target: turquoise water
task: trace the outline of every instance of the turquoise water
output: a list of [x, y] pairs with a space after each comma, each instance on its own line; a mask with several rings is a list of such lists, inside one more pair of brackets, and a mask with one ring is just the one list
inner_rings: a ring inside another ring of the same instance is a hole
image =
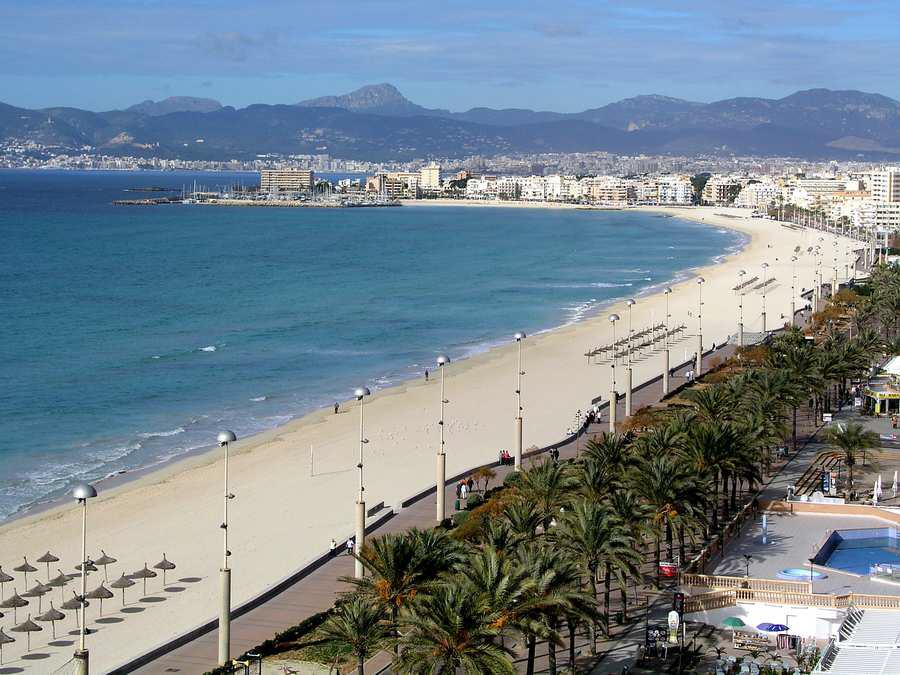
[[392, 209], [259, 209], [192, 206], [114, 207], [111, 200], [147, 196], [122, 190], [144, 184], [180, 188], [196, 179], [208, 186], [255, 182], [253, 175], [85, 172], [0, 172], [0, 464], [0, 516], [61, 493], [76, 478], [92, 479], [164, 462], [209, 445], [219, 427], [231, 427], [241, 436], [270, 428], [317, 407], [348, 398], [354, 386], [384, 387], [420, 374], [441, 350], [458, 359], [506, 340], [515, 330], [534, 332], [578, 320], [609, 301], [671, 281], [682, 270], [706, 263], [742, 242], [738, 234], [671, 218], [639, 213], [449, 207], [404, 207]]
[[869, 575], [872, 566], [878, 564], [891, 564], [900, 567], [900, 545], [895, 528], [878, 528], [835, 531], [817, 555], [825, 559], [819, 564], [860, 575]]

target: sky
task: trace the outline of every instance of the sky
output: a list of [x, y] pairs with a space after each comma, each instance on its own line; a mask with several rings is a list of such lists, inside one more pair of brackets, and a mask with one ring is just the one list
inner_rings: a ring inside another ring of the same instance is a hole
[[806, 88], [857, 89], [900, 98], [896, 64], [900, 62], [900, 0], [750, 2], [737, 0], [711, 2], [547, 0], [456, 0], [449, 2], [374, 0], [315, 1], [297, 0], [0, 0], [0, 101], [23, 107], [72, 106], [94, 110], [119, 109], [140, 101], [178, 95], [208, 97], [239, 108], [254, 103], [292, 103], [316, 96], [345, 93], [365, 84], [391, 82], [416, 104], [460, 111], [476, 106], [515, 107], [574, 112], [635, 95], [654, 93], [705, 102], [738, 96], [780, 97]]

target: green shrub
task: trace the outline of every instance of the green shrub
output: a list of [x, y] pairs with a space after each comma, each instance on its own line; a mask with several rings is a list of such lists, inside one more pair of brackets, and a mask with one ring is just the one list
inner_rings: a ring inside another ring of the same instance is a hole
[[514, 487], [518, 485], [521, 481], [521, 472], [511, 472], [504, 478], [503, 482], [504, 486], [509, 487]]
[[466, 511], [469, 511], [477, 507], [482, 504], [484, 500], [482, 496], [476, 493], [477, 494], [471, 494], [466, 501]]
[[457, 527], [461, 525], [466, 522], [470, 515], [469, 511], [461, 511], [454, 514], [452, 518], [453, 525]]

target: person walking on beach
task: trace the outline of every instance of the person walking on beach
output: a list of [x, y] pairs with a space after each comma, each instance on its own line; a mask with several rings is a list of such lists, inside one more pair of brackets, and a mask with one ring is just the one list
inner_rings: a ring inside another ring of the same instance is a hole
[[424, 374], [425, 382], [427, 383], [429, 380], [429, 373], [428, 369], [425, 369]]
[[335, 402], [333, 408], [334, 406], [334, 414], [338, 414], [339, 410], [339, 403], [337, 402]]

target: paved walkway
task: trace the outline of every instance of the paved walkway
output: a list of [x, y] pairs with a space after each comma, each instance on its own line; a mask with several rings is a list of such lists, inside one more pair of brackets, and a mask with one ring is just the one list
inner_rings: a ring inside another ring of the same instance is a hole
[[[261, 605], [233, 619], [231, 626], [232, 655], [240, 655], [279, 632], [331, 606], [339, 592], [347, 590], [347, 585], [338, 581], [339, 577], [353, 575], [353, 560], [348, 555], [337, 555]], [[217, 630], [213, 628], [141, 667], [124, 669], [117, 672], [136, 672], [144, 675], [170, 673], [203, 673], [217, 662]], [[408, 506], [370, 533], [369, 537], [408, 530], [413, 527], [431, 527], [434, 522], [434, 498], [433, 492]], [[661, 378], [633, 391], [633, 410], [659, 401], [662, 395]], [[734, 352], [734, 346], [726, 345], [704, 356], [704, 368], [708, 368], [713, 359], [720, 361]], [[674, 389], [687, 381], [684, 375], [691, 366], [678, 368], [670, 379], [670, 388]], [[633, 658], [637, 645], [613, 645], [618, 658]], [[599, 422], [591, 426], [587, 434], [599, 433], [609, 428], [605, 409]], [[564, 459], [576, 455], [576, 442], [570, 442], [560, 447], [560, 454]], [[455, 498], [455, 485], [451, 479], [446, 488], [446, 504], [453, 505]], [[496, 467], [497, 477], [491, 484], [496, 485], [510, 472], [510, 467]], [[624, 400], [619, 400], [616, 419], [624, 420]], [[540, 659], [542, 665], [537, 672], [546, 668], [546, 655]], [[561, 666], [566, 657], [562, 649], [558, 660]], [[577, 442], [578, 449], [583, 445], [583, 438]]]

